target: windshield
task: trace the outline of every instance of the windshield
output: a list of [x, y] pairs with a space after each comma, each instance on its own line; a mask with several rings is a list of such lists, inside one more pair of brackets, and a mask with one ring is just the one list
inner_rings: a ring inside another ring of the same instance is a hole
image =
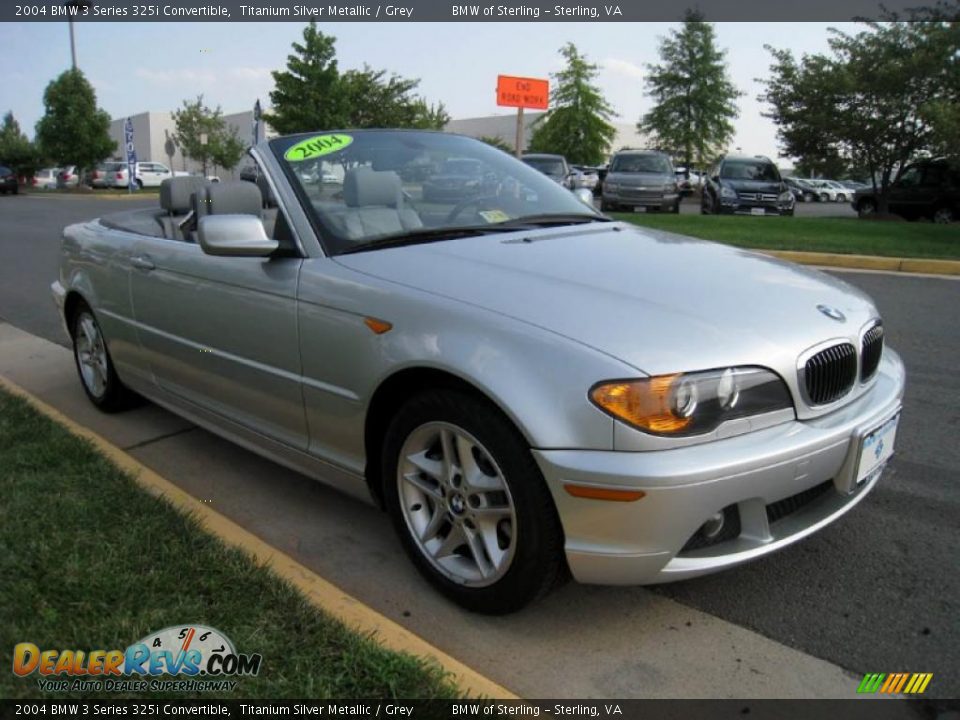
[[565, 170], [563, 161], [557, 158], [537, 158], [525, 157], [523, 162], [544, 174], [551, 176], [561, 176], [565, 175]]
[[730, 161], [724, 162], [721, 170], [720, 177], [726, 179], [765, 182], [780, 182], [779, 174], [775, 166], [769, 162], [745, 160], [747, 161]]
[[669, 159], [661, 155], [619, 155], [614, 158], [609, 170], [610, 172], [621, 173], [673, 174], [674, 170]]
[[501, 231], [528, 217], [546, 224], [551, 218], [604, 219], [599, 213], [541, 173], [500, 150], [472, 138], [442, 133], [419, 131], [368, 130], [304, 134], [273, 139], [269, 144], [317, 229], [328, 254], [348, 252], [394, 238], [413, 237], [443, 240], [447, 228], [450, 236]]

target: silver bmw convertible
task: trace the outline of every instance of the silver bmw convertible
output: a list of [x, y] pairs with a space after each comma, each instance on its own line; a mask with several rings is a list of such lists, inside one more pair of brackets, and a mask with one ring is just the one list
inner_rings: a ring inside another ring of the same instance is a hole
[[[120, 212], [64, 229], [59, 279], [51, 287], [73, 344], [81, 385], [95, 406], [112, 413], [144, 397], [238, 444], [385, 509], [416, 568], [439, 590], [468, 609], [491, 613], [511, 612], [538, 598], [568, 575], [585, 584], [652, 584], [695, 577], [766, 556], [832, 523], [867, 496], [893, 452], [904, 384], [904, 365], [884, 341], [884, 326], [871, 298], [834, 278], [759, 254], [612, 221], [540, 173], [496, 148], [463, 136], [419, 131], [366, 130], [316, 133], [276, 138], [255, 146], [241, 181], [209, 184], [195, 177], [165, 180], [158, 208]], [[443, 175], [451, 163], [477, 167], [469, 182]], [[424, 192], [442, 175], [443, 193]]]

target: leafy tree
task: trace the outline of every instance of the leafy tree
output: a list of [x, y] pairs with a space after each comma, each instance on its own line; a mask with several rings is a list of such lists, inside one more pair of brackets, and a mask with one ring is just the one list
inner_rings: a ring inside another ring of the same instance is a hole
[[774, 59], [771, 76], [760, 99], [770, 104], [768, 116], [776, 123], [785, 154], [802, 158], [807, 165], [839, 158], [852, 165], [866, 169], [877, 191], [878, 212], [887, 213], [889, 188], [910, 160], [941, 149], [956, 132], [957, 106], [960, 101], [960, 23], [941, 21], [935, 10], [912, 11], [907, 21], [890, 14], [885, 22], [864, 22], [865, 29], [853, 35], [831, 29], [830, 54], [804, 55], [798, 62], [789, 51], [768, 48]]
[[442, 103], [436, 106], [429, 105], [421, 98], [411, 95], [420, 82], [415, 79], [408, 79], [392, 74], [388, 78], [386, 70], [374, 70], [365, 65], [363, 70], [351, 70], [344, 73], [340, 80], [345, 109], [345, 119], [341, 126], [355, 128], [386, 127], [442, 129], [450, 119]]
[[655, 145], [670, 153], [687, 167], [703, 167], [729, 143], [734, 133], [733, 121], [739, 114], [737, 100], [742, 94], [729, 79], [726, 68], [725, 51], [718, 49], [713, 25], [704, 21], [700, 13], [688, 10], [681, 28], [670, 32], [669, 37], [661, 38], [659, 50], [661, 63], [647, 65], [646, 92], [653, 100], [654, 106], [637, 124], [638, 131], [651, 136]]
[[551, 99], [551, 108], [537, 120], [530, 142], [530, 150], [536, 152], [548, 152], [562, 154], [573, 164], [597, 165], [602, 162], [616, 133], [615, 128], [609, 122], [614, 115], [612, 109], [593, 82], [598, 72], [598, 65], [589, 63], [585, 55], [581, 54], [573, 43], [568, 43], [559, 50], [566, 62], [566, 68], [552, 75], [556, 84]]
[[194, 102], [184, 100], [182, 108], [172, 113], [176, 129], [173, 139], [185, 156], [201, 163], [205, 177], [210, 163], [228, 169], [234, 167], [239, 161], [246, 147], [245, 143], [239, 139], [235, 128], [228, 127], [223, 117], [220, 105], [213, 110], [204, 104], [203, 96], [199, 95]]
[[275, 88], [270, 94], [273, 111], [263, 114], [263, 119], [281, 135], [321, 129], [331, 129], [339, 127], [343, 109], [340, 75], [336, 61], [335, 38], [318, 31], [312, 20], [303, 32], [303, 43], [293, 42], [294, 54], [288, 55], [287, 70], [272, 72]]
[[21, 130], [11, 111], [6, 113], [0, 126], [0, 161], [14, 169], [18, 176], [33, 176], [40, 163], [39, 153], [34, 145]]
[[420, 80], [405, 78], [366, 66], [361, 70], [351, 70], [341, 73], [336, 60], [335, 37], [323, 34], [312, 21], [304, 31], [303, 42], [293, 42], [294, 53], [288, 56], [286, 71], [273, 71], [275, 89], [270, 93], [272, 112], [264, 113], [264, 119], [278, 132], [285, 134], [339, 128], [395, 127], [440, 129], [450, 120], [443, 104], [431, 105], [414, 94]]
[[105, 111], [97, 107], [94, 90], [80, 70], [71, 68], [49, 83], [44, 93], [45, 114], [36, 124], [36, 138], [41, 154], [59, 165], [74, 164], [81, 168], [91, 168], [115, 152], [116, 144], [109, 136], [110, 117]]

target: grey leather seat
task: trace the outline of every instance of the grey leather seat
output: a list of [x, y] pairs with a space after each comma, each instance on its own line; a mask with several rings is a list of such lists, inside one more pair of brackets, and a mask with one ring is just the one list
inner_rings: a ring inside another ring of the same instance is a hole
[[189, 225], [189, 231], [184, 230], [185, 235], [195, 242], [197, 226], [201, 217], [213, 214], [250, 214], [262, 219], [263, 198], [258, 186], [252, 183], [241, 181], [233, 181], [206, 184], [197, 189], [191, 196], [192, 215]]
[[203, 178], [191, 176], [184, 176], [164, 179], [160, 187], [160, 204], [163, 211], [158, 218], [163, 230], [164, 236], [170, 239], [185, 240], [184, 236], [180, 230], [180, 225], [191, 210], [191, 195], [204, 186], [205, 182]]
[[418, 214], [412, 209], [405, 207], [400, 177], [394, 171], [375, 171], [368, 167], [364, 166], [346, 171], [343, 186], [343, 193], [346, 209], [330, 213], [329, 218], [341, 233], [349, 239], [362, 239], [368, 237], [399, 233], [417, 229], [423, 226]]

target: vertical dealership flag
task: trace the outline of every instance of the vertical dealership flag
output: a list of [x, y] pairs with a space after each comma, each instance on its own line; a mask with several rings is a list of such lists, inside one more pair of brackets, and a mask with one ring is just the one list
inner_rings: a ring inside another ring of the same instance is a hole
[[261, 121], [262, 113], [259, 99], [257, 99], [253, 111], [253, 145], [255, 146], [261, 141]]
[[128, 192], [132, 192], [135, 184], [136, 167], [137, 158], [134, 143], [134, 133], [132, 120], [129, 116], [126, 120], [124, 128], [124, 138], [126, 153], [126, 158], [128, 173]]

